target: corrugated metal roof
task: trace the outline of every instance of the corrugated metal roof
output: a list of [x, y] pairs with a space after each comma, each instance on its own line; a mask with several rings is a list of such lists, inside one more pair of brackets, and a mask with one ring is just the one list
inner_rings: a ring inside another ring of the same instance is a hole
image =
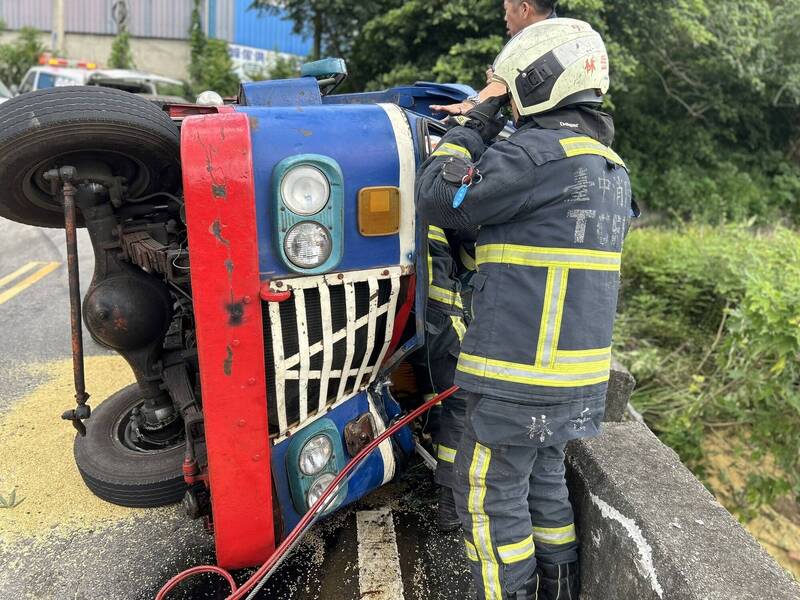
[[0, 18], [5, 22], [7, 27], [11, 29], [17, 29], [27, 26], [34, 27], [44, 30], [50, 30], [51, 24], [52, 4], [52, 0], [0, 0]]
[[[311, 50], [311, 41], [293, 33], [291, 23], [276, 15], [261, 15], [256, 11], [247, 10], [252, 0], [206, 0], [210, 11], [209, 20], [213, 36], [236, 44], [306, 56]], [[193, 5], [193, 0], [128, 0], [129, 13], [128, 28], [133, 36], [175, 39], [187, 39]], [[116, 25], [112, 17], [112, 0], [65, 0], [65, 27], [67, 32], [112, 35], [116, 33]], [[49, 31], [52, 25], [52, 0], [0, 0], [0, 17], [11, 30], [27, 26]]]

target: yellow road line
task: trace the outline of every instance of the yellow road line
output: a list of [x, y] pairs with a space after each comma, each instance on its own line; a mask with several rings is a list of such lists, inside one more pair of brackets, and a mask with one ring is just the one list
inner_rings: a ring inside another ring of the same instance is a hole
[[34, 261], [28, 263], [12, 273], [1, 278], [0, 279], [0, 288], [11, 282], [25, 273], [26, 273], [36, 267], [45, 264], [45, 263]]
[[[0, 306], [23, 291], [48, 275], [57, 269], [61, 263], [57, 262], [46, 263], [34, 273], [0, 294]], [[10, 281], [22, 274], [30, 270], [30, 265], [36, 266], [44, 263], [30, 263], [17, 272], [3, 278], [1, 284]]]

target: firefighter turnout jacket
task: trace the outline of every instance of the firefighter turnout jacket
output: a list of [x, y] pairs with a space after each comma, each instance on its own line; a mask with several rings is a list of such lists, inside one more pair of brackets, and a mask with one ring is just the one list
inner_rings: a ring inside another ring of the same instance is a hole
[[[507, 139], [487, 147], [475, 131], [459, 126], [448, 131], [434, 154], [421, 166], [417, 186], [417, 207], [422, 219], [437, 227], [462, 230], [480, 227], [476, 247], [477, 274], [473, 278], [473, 318], [464, 337], [455, 380], [456, 385], [475, 393], [526, 406], [541, 414], [526, 431], [534, 442], [547, 445], [596, 433], [602, 420], [610, 369], [612, 328], [616, 309], [623, 241], [633, 211], [630, 181], [623, 160], [608, 146], [614, 130], [609, 118], [598, 111], [562, 109], [558, 112], [530, 119]], [[453, 198], [471, 180], [465, 199], [457, 208]], [[490, 410], [503, 410], [502, 401]]]

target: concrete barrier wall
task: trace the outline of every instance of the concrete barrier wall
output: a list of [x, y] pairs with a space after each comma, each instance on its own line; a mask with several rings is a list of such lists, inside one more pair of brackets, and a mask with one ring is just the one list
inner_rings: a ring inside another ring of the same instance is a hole
[[572, 443], [568, 449], [568, 477], [582, 549], [582, 600], [800, 600], [800, 587], [760, 546], [681, 463], [676, 453], [661, 443], [645, 425], [631, 423], [607, 423], [603, 434], [597, 438]]

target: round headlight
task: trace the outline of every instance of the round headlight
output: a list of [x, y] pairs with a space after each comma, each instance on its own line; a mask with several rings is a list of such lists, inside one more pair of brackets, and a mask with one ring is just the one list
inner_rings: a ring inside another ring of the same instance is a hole
[[284, 248], [287, 258], [295, 265], [301, 268], [315, 268], [326, 262], [331, 255], [332, 249], [331, 233], [320, 224], [312, 222], [301, 222], [292, 227], [287, 233], [284, 240]]
[[323, 172], [313, 166], [303, 165], [288, 170], [281, 181], [281, 194], [284, 204], [293, 212], [300, 215], [307, 216], [315, 214], [322, 210], [327, 203], [330, 195], [330, 185], [328, 179]]
[[[325, 490], [335, 478], [335, 475], [331, 473], [326, 473], [316, 479], [309, 489], [307, 496], [307, 503], [309, 508], [313, 506], [322, 495]], [[326, 508], [331, 506], [336, 500], [336, 495], [330, 497], [326, 503]]]
[[309, 476], [318, 474], [328, 463], [332, 455], [332, 444], [330, 438], [326, 435], [318, 435], [307, 441], [301, 450], [299, 457], [299, 466], [302, 473]]

